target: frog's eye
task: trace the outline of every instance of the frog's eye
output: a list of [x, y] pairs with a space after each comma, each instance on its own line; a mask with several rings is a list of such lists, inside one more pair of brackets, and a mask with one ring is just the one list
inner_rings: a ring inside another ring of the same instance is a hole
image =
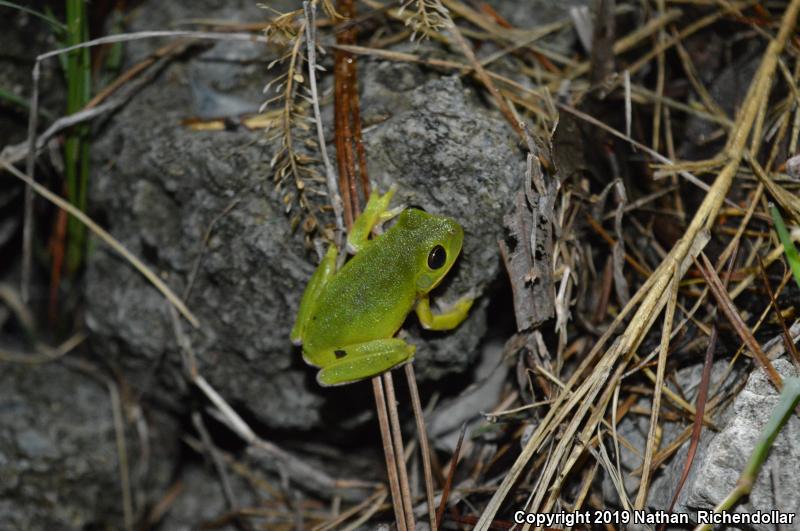
[[430, 251], [427, 262], [430, 269], [435, 270], [441, 268], [445, 264], [447, 256], [445, 249], [441, 245], [437, 245]]

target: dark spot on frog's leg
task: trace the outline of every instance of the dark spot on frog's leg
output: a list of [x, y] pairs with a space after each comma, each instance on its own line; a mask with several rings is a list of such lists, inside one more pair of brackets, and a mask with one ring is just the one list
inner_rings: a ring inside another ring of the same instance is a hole
[[335, 357], [338, 359], [345, 357], [346, 353], [346, 351], [338, 349], [336, 350], [334, 350]]

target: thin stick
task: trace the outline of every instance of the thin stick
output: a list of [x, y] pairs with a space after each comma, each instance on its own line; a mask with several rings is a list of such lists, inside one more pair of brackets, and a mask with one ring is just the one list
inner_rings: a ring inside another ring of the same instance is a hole
[[494, 99], [498, 106], [501, 112], [512, 127], [520, 136], [523, 142], [525, 142], [525, 135], [520, 123], [504, 98], [494, 84], [491, 78], [487, 73], [483, 66], [477, 59], [470, 45], [463, 36], [455, 23], [450, 19], [450, 30], [465, 57], [472, 66], [478, 79], [483, 83]]
[[441, 523], [449, 496], [451, 490], [455, 472], [457, 466], [464, 437], [466, 432], [467, 425], [465, 422], [462, 426], [448, 473], [447, 479], [445, 483], [439, 507], [436, 514], [437, 527], [441, 527]]
[[[24, 219], [23, 232], [23, 259], [21, 275], [21, 296], [26, 305], [29, 301], [30, 295], [29, 291], [32, 262], [32, 244], [34, 219], [33, 218], [33, 207], [34, 191], [31, 184], [27, 184], [25, 192]], [[33, 90], [31, 99], [27, 142], [29, 147], [26, 163], [26, 172], [30, 177], [32, 183], [34, 182], [35, 168], [35, 150], [36, 132], [38, 117], [38, 84], [40, 72], [40, 66], [38, 60], [33, 68], [32, 75]]]
[[236, 513], [239, 508], [223, 461], [214, 445], [209, 433], [203, 422], [202, 417], [198, 411], [194, 411], [191, 415], [191, 419], [194, 426], [200, 435], [202, 443], [212, 462], [221, 482], [223, 493], [228, 503], [229, 509], [232, 513]]
[[342, 198], [339, 193], [335, 174], [327, 152], [320, 110], [316, 79], [316, 3], [305, 0], [303, 4], [306, 22], [307, 61], [312, 104], [315, 120], [320, 153], [325, 167], [327, 188], [329, 197], [334, 213], [337, 230], [336, 241], [338, 246], [341, 247], [341, 240], [344, 233]]
[[409, 388], [411, 400], [418, 432], [424, 477], [429, 519], [432, 531], [437, 531], [435, 501], [433, 479], [430, 457], [430, 449], [421, 402], [413, 365], [409, 362], [404, 368]]
[[655, 385], [653, 393], [650, 422], [643, 463], [643, 469], [638, 491], [634, 506], [635, 511], [644, 509], [648, 491], [651, 469], [650, 465], [655, 451], [655, 444], [665, 373], [673, 322], [677, 300], [679, 284], [679, 275], [678, 268], [674, 265], [669, 298], [665, 311]]
[[373, 391], [375, 396], [376, 406], [386, 464], [387, 472], [398, 531], [407, 531], [397, 471], [397, 465], [391, 437], [382, 380], [380, 375], [372, 378]]
[[386, 395], [386, 401], [388, 408], [389, 416], [397, 467], [399, 475], [400, 489], [407, 528], [411, 531], [415, 530], [415, 521], [413, 513], [413, 504], [409, 486], [408, 476], [406, 468], [404, 444], [402, 438], [402, 433], [400, 425], [394, 386], [391, 371], [387, 371], [382, 374], [385, 387]]
[[267, 37], [250, 33], [221, 33], [194, 31], [180, 31], [159, 30], [155, 31], [144, 31], [103, 37], [43, 53], [36, 57], [37, 63], [49, 58], [83, 48], [87, 48], [99, 45], [119, 43], [152, 38], [177, 37], [188, 37], [197, 39], [231, 41], [258, 42], [266, 44], [270, 42]]
[[129, 468], [127, 456], [126, 442], [123, 417], [120, 398], [116, 383], [109, 379], [107, 385], [111, 401], [113, 418], [120, 471], [120, 480], [122, 493], [124, 525], [127, 531], [133, 530], [133, 506], [130, 481]]
[[[708, 341], [700, 384], [697, 391], [696, 404], [696, 413], [693, 423], [691, 437], [691, 443], [688, 449], [686, 459], [677, 485], [668, 509], [669, 513], [673, 509], [688, 476], [698, 447], [703, 423], [702, 419], [705, 413], [711, 380], [711, 373], [713, 366], [714, 351], [717, 345], [718, 331], [717, 319], [715, 314]], [[738, 251], [738, 242], [730, 257], [726, 274], [724, 280], [724, 286], [726, 290], [735, 264]]]
[[744, 322], [730, 299], [716, 272], [705, 254], [701, 252], [702, 264], [701, 271], [705, 277], [713, 294], [717, 300], [719, 307], [741, 339], [748, 347], [777, 390], [781, 391], [783, 384], [782, 378], [773, 366]]

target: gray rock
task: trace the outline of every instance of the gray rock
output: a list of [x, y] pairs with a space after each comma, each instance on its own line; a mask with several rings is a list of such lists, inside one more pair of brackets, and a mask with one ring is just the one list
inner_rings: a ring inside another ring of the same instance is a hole
[[[746, 386], [733, 403], [733, 414], [729, 423], [711, 442], [703, 459], [697, 463], [698, 471], [695, 481], [689, 485], [687, 505], [693, 509], [712, 509], [733, 489], [752, 452], [755, 445], [778, 400], [778, 394], [762, 369], [757, 369], [750, 375]], [[749, 496], [731, 510], [740, 513], [768, 512], [772, 510], [795, 514], [794, 525], [785, 529], [798, 529], [800, 525], [800, 494], [796, 487], [796, 479], [800, 473], [800, 447], [797, 443], [800, 438], [800, 420], [793, 414], [774, 442]], [[775, 369], [785, 378], [796, 376], [796, 370], [790, 362], [784, 359], [773, 361]], [[776, 528], [772, 525], [754, 525], [741, 528], [768, 531]]]
[[[666, 510], [671, 502], [684, 463], [688, 445], [684, 444], [674, 457], [652, 477], [647, 503], [652, 510]], [[627, 415], [618, 425], [618, 434], [635, 448], [644, 449], [646, 444], [650, 420], [649, 415]], [[629, 499], [635, 499], [641, 476], [630, 473], [642, 466], [642, 455], [631, 452], [626, 445], [620, 445], [620, 456], [623, 480]], [[702, 364], [697, 364], [677, 371], [676, 379], [689, 402], [694, 405], [702, 371]], [[739, 380], [741, 369], [737, 368], [728, 373], [728, 360], [719, 360], [713, 364], [711, 378], [712, 388], [716, 388], [720, 383], [721, 377], [728, 375], [723, 385], [724, 392], [730, 392]], [[706, 426], [702, 432], [697, 454], [687, 482], [687, 486], [693, 482], [696, 477], [700, 462], [709, 443], [717, 435]], [[679, 436], [690, 424], [686, 422], [666, 422], [661, 420], [663, 430], [661, 448]], [[606, 476], [603, 483], [603, 491], [606, 499], [619, 503], [618, 495], [610, 479]], [[713, 419], [718, 425], [724, 426], [732, 414], [729, 408], [720, 412]], [[689, 510], [683, 505], [686, 495], [686, 485], [676, 503], [675, 512], [686, 512]], [[652, 402], [648, 399], [642, 399], [641, 406], [649, 410]], [[669, 403], [668, 399], [662, 397], [662, 404]]]
[[[188, 331], [202, 375], [230, 402], [246, 407], [263, 423], [274, 428], [305, 428], [322, 425], [326, 392], [314, 383], [314, 370], [304, 365], [288, 337], [301, 294], [315, 266], [314, 255], [304, 246], [301, 231], [293, 232], [280, 195], [273, 188], [270, 164], [274, 149], [261, 132], [239, 130], [208, 133], [191, 132], [179, 123], [194, 114], [192, 83], [210, 84], [218, 68], [203, 70], [192, 63], [175, 63], [110, 121], [93, 144], [92, 207], [95, 215], [105, 220], [113, 235], [157, 272], [179, 294], [186, 290], [196, 264], [198, 269], [187, 302], [203, 323], [199, 330]], [[501, 271], [496, 244], [511, 191], [519, 188], [525, 167], [513, 133], [497, 112], [487, 110], [456, 76], [414, 84], [427, 76], [408, 70], [408, 66], [364, 61], [365, 109], [384, 99], [392, 104], [374, 107], [390, 110], [380, 123], [364, 131], [370, 170], [377, 189], [384, 191], [394, 182], [399, 184], [398, 200], [457, 218], [465, 228], [466, 238], [463, 256], [445, 284], [434, 293], [433, 300], [453, 301], [471, 289], [480, 294]], [[89, 260], [86, 288], [87, 316], [94, 349], [116, 360], [137, 388], [175, 404], [185, 391], [173, 327], [162, 296], [104, 245], [96, 244]], [[421, 379], [439, 378], [468, 368], [486, 328], [485, 297], [476, 304], [469, 320], [452, 333], [423, 333], [413, 319], [408, 322], [409, 340], [418, 345], [417, 368]], [[369, 71], [374, 67], [390, 77], [394, 68], [411, 76], [403, 88], [371, 83]], [[259, 95], [265, 80], [233, 75], [240, 82], [231, 93]], [[216, 218], [209, 240], [198, 262], [205, 233]], [[202, 55], [216, 53], [213, 47]]]
[[91, 526], [106, 527], [122, 527], [122, 500], [119, 489], [119, 469], [109, 392], [94, 380], [56, 364], [33, 367], [4, 364], [0, 373], [0, 497], [0, 529], [9, 530], [85, 529]]
[[[190, 465], [181, 471], [180, 478], [183, 487], [161, 522], [159, 528], [174, 531], [192, 531], [202, 527], [202, 524], [213, 522], [225, 516], [229, 512], [229, 508], [222, 490], [220, 481], [210, 464], [205, 467]], [[231, 474], [229, 478], [236, 501], [240, 507], [254, 507], [259, 505], [258, 501], [240, 476]], [[215, 528], [225, 531], [232, 531], [240, 528], [233, 522]]]
[[[407, 93], [405, 105], [395, 109], [391, 116], [364, 134], [370, 174], [382, 190], [394, 182], [399, 183], [398, 201], [455, 218], [464, 227], [465, 237], [462, 257], [446, 281], [445, 301], [451, 302], [471, 289], [480, 295], [501, 270], [497, 241], [502, 236], [503, 214], [509, 210], [515, 190], [520, 189], [525, 170], [521, 151], [516, 147], [517, 138], [502, 118], [482, 107], [471, 90], [464, 87], [458, 76], [430, 80]], [[419, 350], [417, 366], [422, 378], [439, 378], [449, 373], [463, 371], [479, 353], [476, 348], [486, 329], [485, 299], [482, 299], [462, 326], [452, 332], [434, 335], [413, 327], [408, 329], [415, 343], [421, 338], [428, 339]]]
[[[690, 520], [695, 521], [698, 509], [711, 510], [731, 491], [750, 457], [753, 447], [778, 400], [777, 394], [762, 370], [752, 370], [746, 385], [738, 395], [731, 406], [717, 415], [714, 420], [722, 429], [718, 433], [704, 427], [690, 473], [673, 509], [677, 513], [688, 513]], [[767, 512], [775, 510], [797, 514], [800, 503], [800, 497], [794, 487], [794, 479], [800, 471], [800, 451], [794, 443], [800, 435], [800, 421], [793, 415], [775, 442], [749, 497], [740, 502], [733, 510], [740, 513]], [[684, 466], [688, 446], [688, 441], [666, 465], [657, 472], [650, 487], [647, 505], [651, 511], [665, 511], [669, 506]], [[647, 417], [637, 416], [620, 422], [619, 435], [638, 448], [644, 448], [649, 422]], [[633, 477], [629, 472], [641, 465], [641, 457], [634, 455], [621, 445], [621, 459], [626, 489], [630, 498], [634, 498], [640, 477]], [[678, 371], [678, 381], [685, 382], [684, 389], [691, 389], [690, 398], [693, 402], [700, 371], [699, 366]], [[664, 422], [663, 441], [672, 441], [687, 425]], [[793, 376], [795, 371], [791, 363], [782, 358], [772, 362], [783, 378]], [[728, 362], [720, 359], [714, 366], [712, 373], [712, 388], [716, 385]], [[611, 482], [605, 477], [603, 487], [607, 499], [618, 499]], [[729, 391], [740, 379], [734, 371], [724, 385]], [[775, 526], [743, 526], [742, 529], [772, 530]], [[798, 529], [790, 526], [785, 529]]]

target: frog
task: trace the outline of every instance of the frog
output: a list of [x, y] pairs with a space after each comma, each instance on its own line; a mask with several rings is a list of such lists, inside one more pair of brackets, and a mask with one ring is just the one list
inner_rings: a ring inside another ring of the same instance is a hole
[[[464, 231], [460, 224], [451, 218], [426, 212], [418, 208], [388, 208], [397, 187], [393, 186], [384, 194], [372, 193], [363, 211], [355, 220], [347, 237], [346, 251], [354, 255], [337, 270], [338, 248], [332, 243], [306, 286], [290, 336], [295, 345], [302, 346], [303, 361], [319, 370], [315, 379], [323, 387], [344, 385], [375, 376], [413, 361], [415, 346], [396, 336], [411, 311], [415, 311], [421, 325], [427, 330], [444, 331], [454, 329], [466, 319], [474, 300], [470, 291], [447, 309], [436, 313], [431, 310], [429, 293], [439, 285], [455, 263], [462, 249]], [[372, 231], [395, 217], [395, 222], [385, 233], [369, 238]]]

